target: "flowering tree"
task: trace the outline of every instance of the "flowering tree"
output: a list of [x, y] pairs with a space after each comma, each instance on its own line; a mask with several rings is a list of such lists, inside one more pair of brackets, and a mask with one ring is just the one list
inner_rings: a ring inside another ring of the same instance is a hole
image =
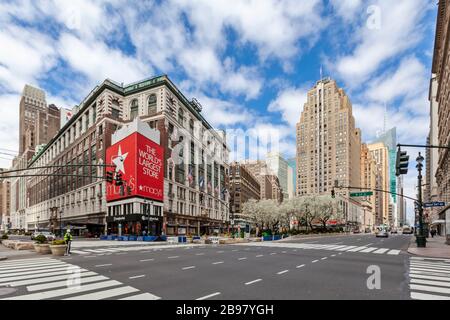
[[326, 229], [326, 225], [329, 220], [333, 218], [335, 219], [339, 219], [341, 217], [342, 213], [341, 209], [339, 208], [337, 200], [332, 198], [329, 196], [321, 196], [317, 198], [318, 205], [317, 206], [319, 210], [318, 211], [317, 218], [322, 224], [324, 229]]

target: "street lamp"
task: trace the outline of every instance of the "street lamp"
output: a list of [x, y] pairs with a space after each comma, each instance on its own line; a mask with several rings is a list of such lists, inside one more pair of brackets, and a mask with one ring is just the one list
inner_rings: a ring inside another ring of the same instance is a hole
[[418, 200], [419, 228], [419, 234], [416, 234], [416, 237], [417, 247], [426, 247], [426, 239], [424, 235], [423, 224], [423, 213], [422, 192], [422, 176], [421, 172], [423, 167], [423, 163], [424, 159], [420, 152], [417, 158], [416, 159], [417, 163], [416, 167], [418, 171]]
[[37, 230], [39, 233], [39, 220], [40, 216], [38, 214], [37, 219]]
[[60, 230], [59, 234], [62, 238], [62, 217], [63, 209], [61, 209], [59, 210], [60, 218]]

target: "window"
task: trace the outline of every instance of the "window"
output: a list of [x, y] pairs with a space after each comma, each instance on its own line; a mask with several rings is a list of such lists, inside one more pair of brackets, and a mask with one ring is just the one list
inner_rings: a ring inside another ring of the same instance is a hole
[[139, 100], [135, 99], [133, 101], [132, 99], [130, 110], [130, 118], [131, 120], [135, 119], [138, 115], [138, 101]]
[[148, 99], [148, 115], [154, 115], [157, 111], [157, 99], [156, 94], [151, 94]]
[[184, 112], [180, 107], [178, 114], [178, 120], [179, 124], [183, 126], [184, 120]]
[[111, 111], [111, 116], [113, 119], [118, 120], [120, 116], [120, 105], [118, 100], [116, 99], [115, 98], [112, 102]]

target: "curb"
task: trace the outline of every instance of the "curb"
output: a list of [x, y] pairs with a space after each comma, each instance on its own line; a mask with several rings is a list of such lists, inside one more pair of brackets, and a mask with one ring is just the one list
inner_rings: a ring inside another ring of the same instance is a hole
[[0, 257], [0, 261], [6, 260], [9, 258], [5, 257]]

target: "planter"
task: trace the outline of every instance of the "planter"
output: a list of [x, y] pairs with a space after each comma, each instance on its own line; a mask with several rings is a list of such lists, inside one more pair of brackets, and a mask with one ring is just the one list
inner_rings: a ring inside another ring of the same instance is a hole
[[36, 253], [40, 253], [40, 244], [35, 243], [34, 246], [34, 250], [35, 248]]
[[64, 255], [66, 251], [67, 245], [51, 245], [49, 246], [51, 251], [52, 255], [58, 256], [62, 256]]
[[[49, 244], [35, 244], [35, 249], [38, 253], [43, 254], [49, 254], [51, 253], [50, 246]], [[36, 250], [36, 245], [38, 248], [38, 250]]]

